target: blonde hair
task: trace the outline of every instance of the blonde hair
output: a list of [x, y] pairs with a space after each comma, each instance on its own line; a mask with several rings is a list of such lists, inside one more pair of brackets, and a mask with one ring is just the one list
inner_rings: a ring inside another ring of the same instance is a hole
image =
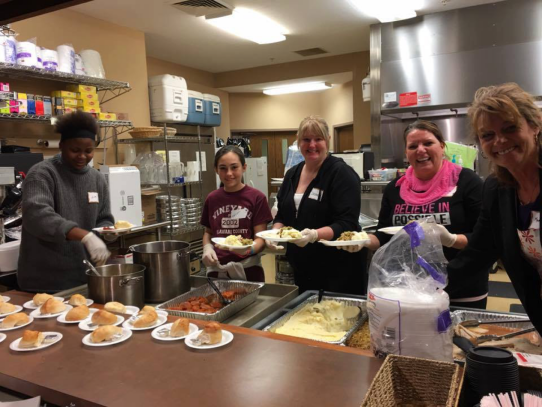
[[[541, 141], [539, 136], [542, 129], [542, 118], [536, 105], [533, 96], [528, 93], [515, 83], [507, 83], [495, 86], [482, 87], [476, 91], [473, 102], [469, 108], [468, 113], [472, 132], [478, 145], [480, 145], [478, 130], [480, 122], [487, 115], [497, 115], [503, 120], [518, 125], [522, 117], [532, 128], [536, 128], [540, 131], [536, 136], [536, 146], [538, 151], [540, 151]], [[517, 185], [517, 182], [510, 172], [506, 168], [496, 165], [492, 162], [491, 167], [494, 174], [501, 183], [508, 185]]]
[[297, 142], [299, 146], [300, 140], [309, 132], [315, 135], [318, 135], [323, 137], [326, 143], [327, 148], [329, 151], [330, 138], [329, 131], [329, 127], [326, 121], [322, 117], [315, 115], [310, 115], [302, 120], [299, 126], [297, 134]]

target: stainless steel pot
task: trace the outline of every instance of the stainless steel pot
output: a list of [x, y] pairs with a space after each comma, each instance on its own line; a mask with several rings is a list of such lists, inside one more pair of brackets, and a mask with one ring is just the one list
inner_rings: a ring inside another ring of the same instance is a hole
[[144, 276], [145, 266], [137, 264], [115, 264], [96, 267], [100, 276], [97, 276], [88, 269], [86, 272], [88, 283], [89, 296], [96, 302], [102, 304], [112, 301], [116, 301], [128, 305], [133, 305], [141, 308], [144, 304], [144, 295], [145, 291]]
[[179, 241], [157, 241], [130, 246], [129, 250], [133, 252], [134, 260], [134, 264], [141, 264], [146, 267], [145, 274], [145, 301], [154, 303], [159, 302], [164, 302], [173, 298], [190, 290], [190, 243]]

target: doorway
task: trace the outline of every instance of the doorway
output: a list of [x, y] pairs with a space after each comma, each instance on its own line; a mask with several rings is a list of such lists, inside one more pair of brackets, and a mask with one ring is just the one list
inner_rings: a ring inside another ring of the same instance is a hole
[[238, 136], [249, 137], [250, 141], [252, 157], [267, 157], [268, 173], [268, 188], [269, 194], [278, 192], [279, 187], [271, 186], [271, 178], [283, 178], [288, 148], [296, 139], [296, 130], [287, 130], [285, 131], [268, 131], [240, 132], [232, 132], [233, 137]]
[[344, 152], [348, 150], [352, 150], [356, 149], [354, 142], [354, 138], [353, 123], [347, 123], [342, 125], [334, 126], [334, 152], [340, 153]]

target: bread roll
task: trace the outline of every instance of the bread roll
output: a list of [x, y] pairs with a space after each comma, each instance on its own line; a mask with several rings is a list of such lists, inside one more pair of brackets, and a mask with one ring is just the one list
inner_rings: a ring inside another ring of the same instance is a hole
[[2, 303], [0, 303], [0, 314], [4, 314], [9, 313], [15, 311], [16, 307], [16, 306], [10, 303], [4, 302]]
[[118, 302], [107, 302], [104, 307], [106, 311], [121, 313], [125, 313], [127, 312], [126, 308], [122, 303]]
[[66, 305], [62, 302], [53, 298], [49, 298], [40, 308], [40, 313], [43, 314], [56, 314], [62, 312], [66, 309]]
[[13, 314], [8, 316], [3, 320], [2, 324], [2, 328], [6, 329], [7, 328], [14, 328], [12, 327], [23, 325], [30, 321], [30, 319], [28, 315], [24, 313], [20, 312], [20, 313]]
[[156, 309], [154, 307], [150, 306], [144, 306], [140, 311], [138, 314], [139, 315], [146, 314], [144, 313], [152, 312], [156, 313]]
[[130, 222], [122, 220], [120, 220], [116, 222], [114, 226], [116, 230], [117, 229], [120, 229], [129, 228], [133, 226]]
[[105, 325], [99, 327], [91, 333], [90, 340], [94, 343], [99, 343], [108, 340], [112, 339], [112, 337], [118, 334], [122, 334], [123, 331], [121, 327], [110, 325]]
[[33, 301], [36, 306], [40, 306], [45, 303], [48, 299], [53, 298], [53, 296], [48, 294], [42, 293], [38, 293], [33, 297]]
[[154, 311], [152, 312], [147, 312], [138, 317], [133, 323], [134, 328], [146, 328], [152, 326], [158, 319], [158, 315]]
[[173, 337], [178, 337], [185, 336], [189, 334], [189, 320], [185, 318], [180, 318], [175, 321], [171, 327], [170, 332], [170, 336]]
[[68, 303], [70, 304], [68, 305], [77, 306], [86, 305], [86, 298], [83, 296], [79, 294], [76, 294], [72, 295]]
[[67, 321], [78, 321], [82, 320], [86, 318], [90, 315], [90, 311], [88, 307], [86, 305], [82, 305], [72, 309], [66, 314], [65, 319]]
[[221, 327], [218, 323], [214, 322], [210, 322], [205, 325], [202, 332], [198, 337], [198, 338], [202, 337], [203, 340], [205, 334], [208, 336], [208, 340], [204, 341], [209, 345], [220, 343], [222, 340], [222, 331]]
[[117, 318], [116, 315], [104, 310], [99, 310], [93, 314], [91, 320], [93, 324], [104, 325], [108, 325], [113, 324], [117, 322]]
[[19, 343], [19, 347], [22, 348], [27, 348], [36, 347], [42, 344], [42, 343], [44, 339], [44, 334], [41, 332], [37, 331], [25, 330], [23, 334], [23, 336], [20, 342]]

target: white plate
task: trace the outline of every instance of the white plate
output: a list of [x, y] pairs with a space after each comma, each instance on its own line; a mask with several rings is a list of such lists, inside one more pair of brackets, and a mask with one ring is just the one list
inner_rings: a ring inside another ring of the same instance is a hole
[[129, 329], [134, 330], [145, 330], [152, 329], [161, 325], [167, 322], [167, 316], [165, 316], [161, 313], [157, 313], [158, 317], [157, 321], [149, 327], [139, 328], [134, 327], [132, 324], [136, 320], [129, 319], [124, 322], [122, 326]]
[[10, 301], [10, 297], [6, 296], [2, 296], [3, 303], [4, 302], [8, 302]]
[[[85, 320], [86, 319], [88, 319], [88, 317], [74, 321], [67, 321], [65, 318], [67, 314], [67, 312], [65, 312], [61, 314], [61, 315], [57, 317], [57, 321], [62, 323], [71, 324], [78, 323]], [[99, 310], [95, 308], [89, 309], [90, 313], [89, 317], [90, 316], [97, 311]]]
[[65, 304], [66, 308], [66, 309], [61, 312], [53, 314], [48, 314], [42, 315], [40, 309], [41, 311], [41, 307], [38, 309], [33, 310], [29, 315], [35, 318], [53, 318], [65, 313], [73, 308], [71, 305], [69, 305]]
[[114, 345], [125, 341], [131, 337], [133, 332], [129, 329], [123, 328], [122, 330], [122, 334], [121, 338], [113, 341], [105, 341], [97, 343], [93, 343], [90, 339], [91, 334], [87, 334], [87, 335], [83, 337], [82, 341], [84, 345], [95, 347], [101, 347]]
[[390, 227], [387, 227], [379, 229], [377, 230], [384, 233], [386, 234], [393, 235], [394, 235], [404, 228], [402, 227], [404, 226], [394, 226]]
[[255, 245], [254, 241], [252, 245], [239, 245], [237, 246], [224, 244], [223, 242], [224, 242], [226, 238], [222, 238], [214, 237], [216, 238], [211, 238], [211, 241], [216, 244], [227, 248], [238, 249], [247, 249], [253, 246]]
[[337, 247], [350, 246], [354, 245], [370, 243], [370, 239], [365, 239], [361, 240], [341, 241], [330, 241], [322, 240], [318, 241], [318, 242], [331, 247]]
[[0, 333], [0, 343], [4, 341], [6, 339], [7, 335], [2, 333]]
[[[94, 300], [90, 299], [86, 299], [86, 304], [84, 304], [88, 307], [92, 305], [93, 303], [94, 305]], [[64, 302], [64, 303], [70, 305], [69, 303], [69, 299], [65, 301]]]
[[192, 343], [190, 339], [196, 338], [203, 330], [199, 330], [196, 332], [186, 337], [185, 344], [190, 347], [196, 349], [211, 349], [221, 347], [226, 345], [232, 341], [234, 336], [231, 332], [222, 329], [222, 341], [216, 344], [210, 345], [203, 345], [199, 346]]
[[[83, 330], [92, 332], [93, 331], [99, 327], [101, 325], [97, 325], [92, 327], [87, 326], [92, 323], [91, 318], [93, 316], [89, 316], [88, 318], [80, 322], [79, 321], [78, 327]], [[119, 325], [125, 320], [123, 316], [116, 315], [117, 319], [117, 321], [113, 324], [111, 324], [117, 326]]]
[[8, 331], [18, 329], [26, 326], [30, 324], [34, 321], [34, 318], [31, 316], [29, 316], [29, 322], [28, 322], [25, 324], [17, 326], [10, 328], [1, 328], [1, 325], [4, 319], [0, 319], [0, 331]]
[[[39, 307], [41, 307], [34, 304], [33, 300], [30, 300], [23, 304], [23, 307], [27, 309], [33, 309], [31, 310], [38, 309]], [[64, 301], [64, 298], [62, 297], [53, 297], [56, 299], [62, 302]]]
[[34, 351], [46, 348], [53, 345], [57, 343], [61, 340], [63, 336], [61, 333], [57, 332], [43, 332], [44, 336], [51, 335], [57, 335], [57, 338], [51, 342], [43, 343], [39, 346], [30, 348], [19, 348], [19, 344], [22, 338], [17, 339], [10, 344], [10, 349], [17, 351], [25, 352], [26, 351]]
[[278, 230], [277, 228], [277, 232], [269, 231], [270, 230], [258, 232], [256, 236], [272, 242], [293, 242], [298, 240], [301, 238], [282, 238], [278, 237]]
[[12, 314], [17, 313], [23, 310], [23, 307], [19, 306], [20, 305], [15, 305], [15, 309], [14, 311], [3, 314], [0, 314], [0, 317], [4, 317]]
[[179, 337], [161, 336], [157, 333], [158, 330], [165, 329], [171, 329], [172, 324], [174, 323], [169, 323], [162, 326], [160, 326], [154, 329], [151, 334], [152, 337], [158, 340], [165, 341], [174, 341], [183, 339], [193, 334], [193, 333], [198, 331], [198, 326], [192, 323], [189, 323], [189, 331], [188, 335], [183, 336]]
[[131, 231], [135, 226], [131, 226], [133, 227], [126, 228], [112, 229], [108, 230], [107, 228], [105, 231], [103, 227], [96, 228], [91, 229], [101, 234], [107, 234], [118, 235], [127, 233]]
[[[133, 315], [137, 314], [140, 310], [138, 307], [134, 306], [127, 305], [125, 306], [126, 310], [126, 314], [130, 314]], [[116, 314], [123, 314], [118, 312], [112, 311], [108, 311], [108, 310], [104, 308], [107, 311]]]

